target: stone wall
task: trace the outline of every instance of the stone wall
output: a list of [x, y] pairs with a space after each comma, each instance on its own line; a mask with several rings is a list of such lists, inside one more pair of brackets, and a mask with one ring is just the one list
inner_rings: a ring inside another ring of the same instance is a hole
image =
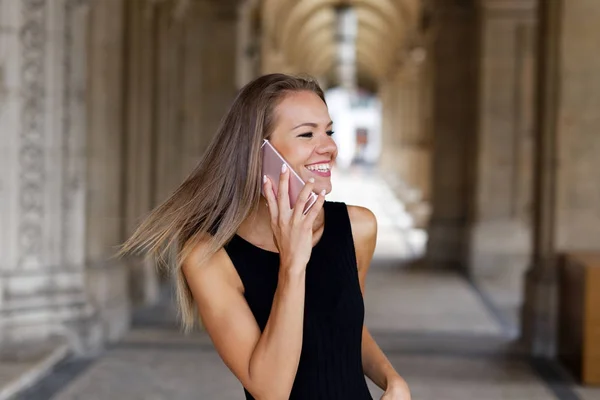
[[72, 337], [74, 346], [81, 348], [97, 342], [100, 332], [93, 309], [86, 293], [85, 245], [86, 171], [85, 137], [86, 117], [85, 93], [86, 89], [86, 24], [89, 7], [85, 0], [41, 1], [26, 0], [22, 1], [1, 0], [0, 5], [0, 99], [0, 123], [2, 134], [1, 180], [0, 235], [0, 343], [34, 340], [55, 335]]
[[237, 2], [205, 1], [194, 2], [101, 0], [0, 0], [0, 123], [1, 129], [0, 219], [0, 344], [44, 339], [54, 336], [67, 337], [76, 351], [93, 352], [108, 341], [118, 340], [128, 328], [133, 306], [155, 301], [159, 284], [154, 265], [142, 259], [129, 258], [120, 260], [112, 258], [119, 244], [132, 232], [140, 218], [172, 192], [198, 161], [235, 94]]
[[429, 238], [427, 248], [427, 258], [429, 265], [440, 267], [464, 268], [468, 249], [468, 236], [467, 225], [470, 203], [473, 190], [474, 158], [475, 151], [474, 144], [476, 129], [478, 76], [477, 53], [478, 26], [476, 5], [473, 1], [459, 2], [440, 0], [432, 3], [434, 12], [432, 24], [436, 27], [429, 53], [433, 62], [431, 75], [433, 80], [431, 119], [432, 144], [431, 197], [432, 214], [429, 226]]
[[597, 19], [600, 14], [600, 3], [594, 0], [571, 0], [562, 2], [540, 2], [540, 21], [537, 104], [539, 111], [536, 116], [536, 155], [534, 175], [535, 185], [534, 202], [537, 206], [534, 213], [533, 256], [527, 276], [526, 297], [523, 312], [523, 339], [535, 355], [554, 356], [556, 349], [558, 256], [567, 252], [578, 251], [600, 252], [600, 177], [600, 136], [597, 131], [600, 120], [600, 80], [597, 75], [600, 70], [600, 54], [595, 50], [598, 46]]
[[518, 321], [518, 310], [522, 302], [524, 273], [531, 259], [532, 198], [534, 91], [534, 80], [536, 1], [526, 1], [512, 2], [489, 0], [482, 1], [479, 12], [481, 37], [479, 51], [479, 109], [475, 159], [474, 189], [469, 216], [469, 254], [466, 262], [469, 275], [481, 285], [514, 324]]
[[382, 154], [379, 166], [386, 180], [397, 196], [405, 205], [414, 222], [415, 227], [422, 228], [427, 225], [430, 212], [429, 208], [431, 175], [431, 137], [427, 117], [431, 108], [429, 93], [428, 76], [429, 65], [424, 59], [417, 61], [408, 56], [392, 77], [381, 84], [380, 95], [382, 102], [382, 131], [383, 139]]

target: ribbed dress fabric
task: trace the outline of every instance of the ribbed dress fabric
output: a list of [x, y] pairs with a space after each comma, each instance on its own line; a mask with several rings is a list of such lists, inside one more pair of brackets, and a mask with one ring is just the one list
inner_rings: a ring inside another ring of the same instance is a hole
[[[326, 201], [324, 205], [325, 222], [322, 237], [313, 248], [306, 272], [303, 341], [299, 365], [289, 400], [372, 400], [362, 368], [361, 353], [362, 329], [364, 318], [364, 305], [359, 283], [353, 238], [346, 204]], [[239, 275], [244, 287], [244, 296], [261, 330], [265, 328], [269, 317], [278, 280], [279, 254], [262, 249], [235, 235], [225, 248]], [[246, 399], [254, 399], [250, 393], [244, 389]]]

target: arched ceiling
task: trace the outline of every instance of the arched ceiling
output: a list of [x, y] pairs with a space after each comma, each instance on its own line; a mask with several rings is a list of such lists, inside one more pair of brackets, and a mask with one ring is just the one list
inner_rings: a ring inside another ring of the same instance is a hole
[[358, 26], [356, 42], [357, 56], [357, 75], [375, 82], [384, 79], [393, 67], [411, 29], [415, 29], [420, 11], [420, 0], [262, 0], [262, 13], [263, 38], [271, 50], [280, 53], [291, 68], [319, 76], [330, 76], [336, 53], [335, 36], [336, 8], [342, 6], [353, 6], [356, 12]]

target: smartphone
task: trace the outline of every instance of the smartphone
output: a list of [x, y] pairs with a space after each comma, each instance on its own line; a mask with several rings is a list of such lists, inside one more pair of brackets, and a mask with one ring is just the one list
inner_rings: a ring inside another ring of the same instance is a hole
[[[300, 192], [306, 183], [301, 178], [290, 166], [275, 148], [271, 144], [266, 138], [261, 147], [263, 156], [262, 169], [262, 176], [266, 175], [271, 181], [276, 195], [279, 188], [279, 182], [281, 173], [282, 165], [286, 164], [290, 172], [289, 191], [290, 206], [293, 208], [298, 198]], [[319, 197], [312, 191], [304, 209], [303, 214], [306, 214], [314, 204]], [[263, 187], [261, 184], [261, 191], [264, 195]]]

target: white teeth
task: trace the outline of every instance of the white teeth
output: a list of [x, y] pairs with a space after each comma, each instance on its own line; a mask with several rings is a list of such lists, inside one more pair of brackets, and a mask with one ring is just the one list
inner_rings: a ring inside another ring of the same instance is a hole
[[307, 169], [314, 171], [325, 172], [329, 171], [330, 167], [329, 164], [319, 164], [321, 165], [317, 165], [307, 166]]

